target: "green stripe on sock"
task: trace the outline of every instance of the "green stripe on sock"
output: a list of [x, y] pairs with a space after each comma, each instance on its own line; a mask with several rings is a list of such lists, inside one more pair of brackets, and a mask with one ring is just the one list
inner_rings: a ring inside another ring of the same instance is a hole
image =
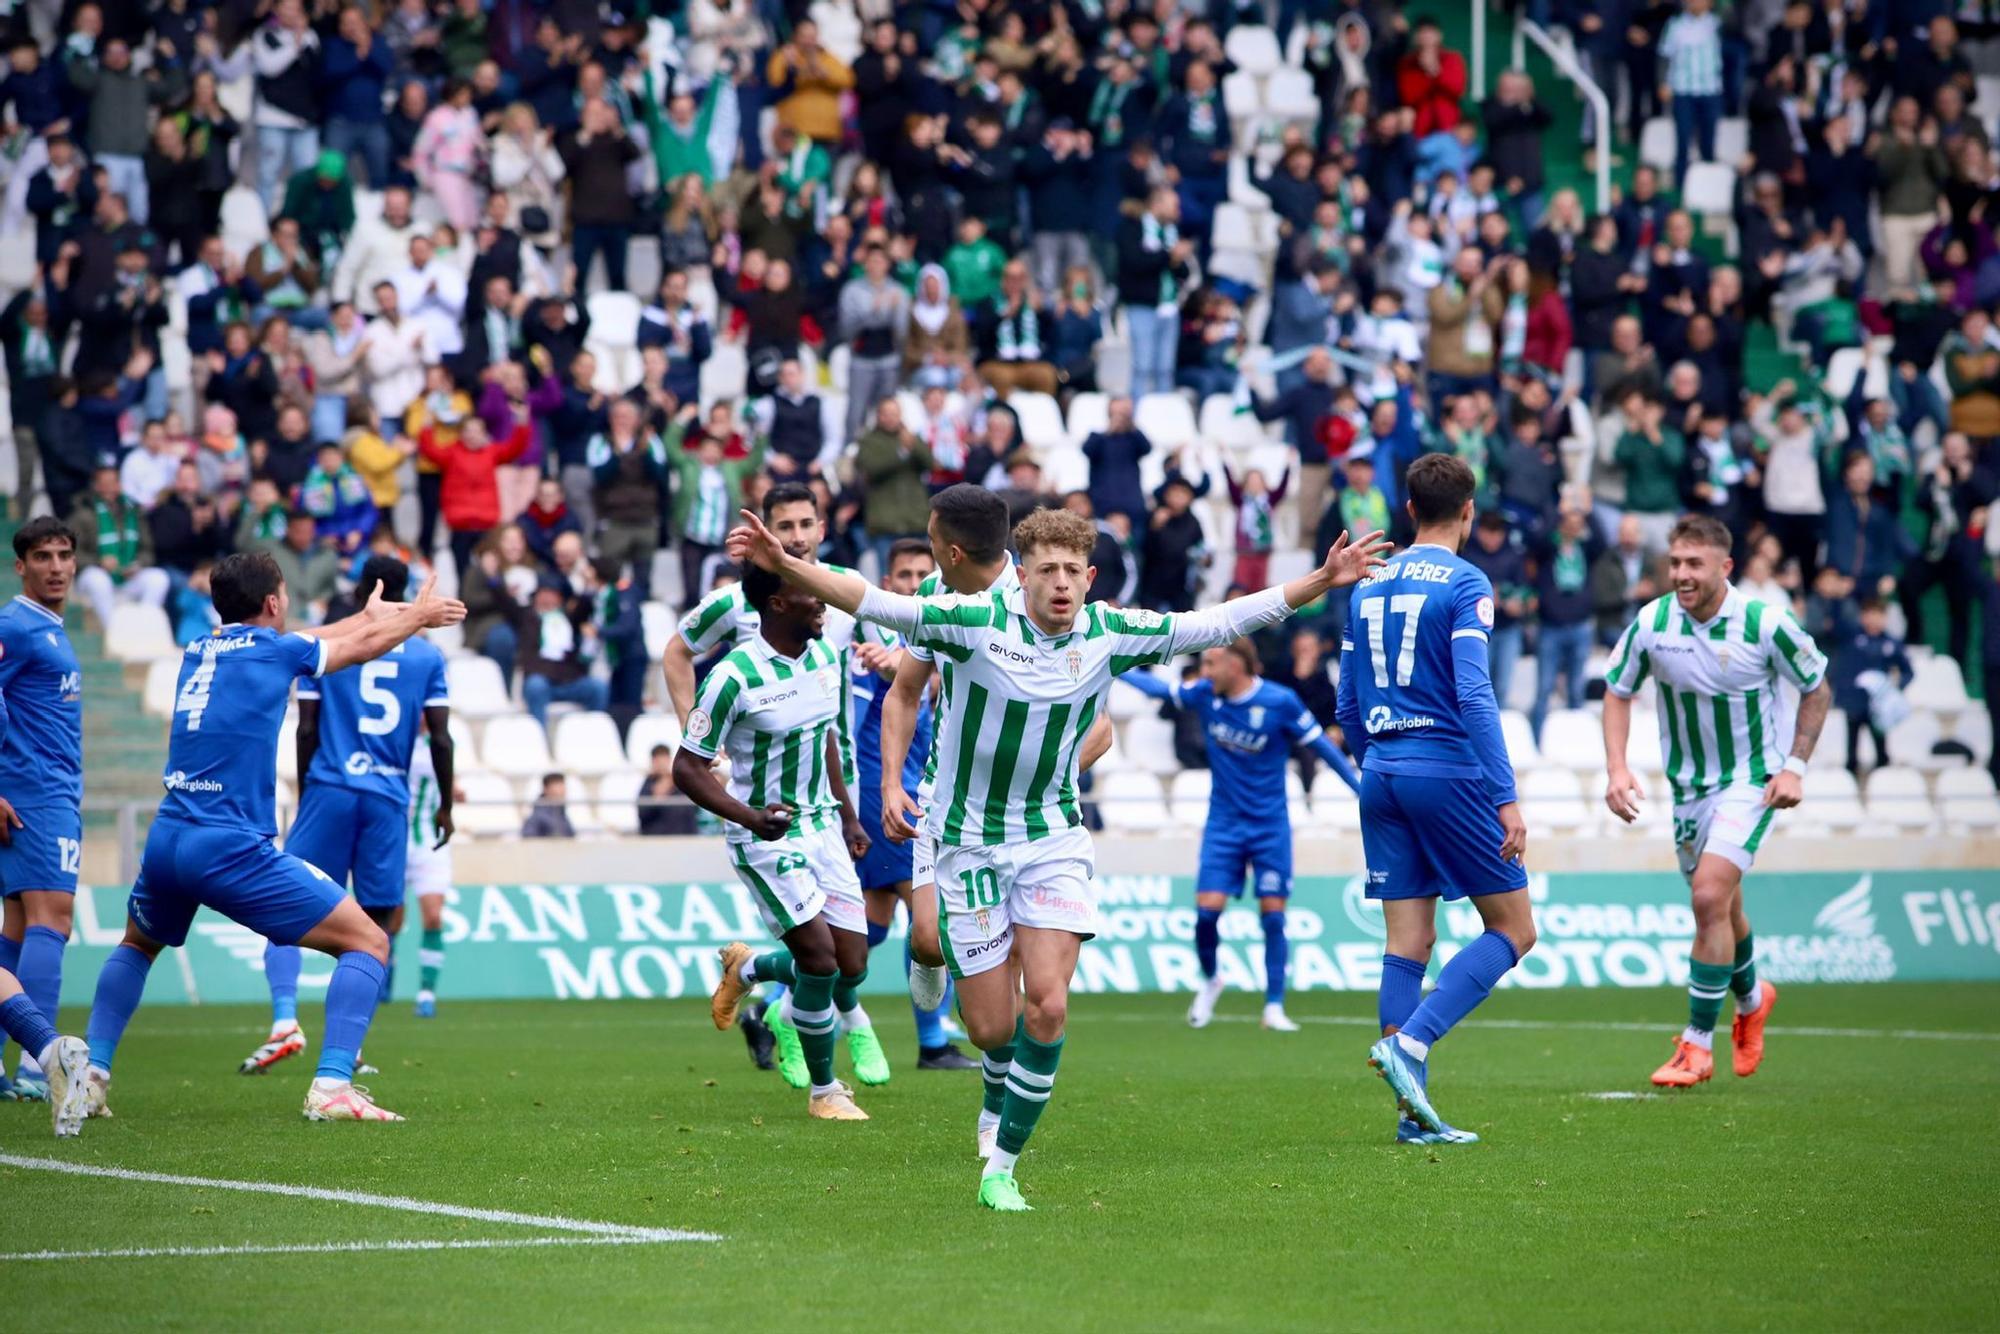
[[1707, 963], [1691, 960], [1689, 989], [1690, 1009], [1689, 1026], [1699, 1031], [1713, 1031], [1718, 1022], [1723, 1000], [1730, 988], [1732, 965]]
[[[442, 928], [425, 928], [422, 933], [420, 943], [420, 958], [440, 958], [444, 951], [444, 938]], [[420, 969], [420, 990], [434, 991], [442, 967], [439, 963], [424, 962]]]
[[835, 1042], [834, 1025], [829, 1018], [822, 1027], [810, 1027], [796, 1018], [800, 1014], [814, 1014], [831, 1009], [836, 974], [818, 975], [800, 972], [796, 975], [791, 1004], [810, 1078], [816, 1086], [833, 1083]]
[[1064, 1044], [1062, 1037], [1049, 1044], [1038, 1041], [1022, 1028], [1019, 1033], [1001, 1112], [1001, 1121], [997, 1143], [1002, 1150], [1016, 1154], [1022, 1152], [1048, 1102]]

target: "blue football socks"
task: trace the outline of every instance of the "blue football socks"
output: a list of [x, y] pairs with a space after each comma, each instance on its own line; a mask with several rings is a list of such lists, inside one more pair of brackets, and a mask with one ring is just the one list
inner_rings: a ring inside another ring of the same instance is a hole
[[1265, 997], [1267, 1004], [1282, 1004], [1285, 994], [1285, 984], [1289, 953], [1289, 946], [1286, 934], [1286, 915], [1283, 910], [1260, 912], [1260, 920], [1264, 937], [1264, 957], [1266, 978]]
[[362, 951], [350, 951], [339, 956], [327, 990], [325, 1032], [315, 1077], [351, 1081], [358, 1056], [382, 993], [386, 975], [385, 965]]
[[1195, 947], [1202, 975], [1206, 978], [1216, 977], [1219, 945], [1219, 922], [1222, 910], [1198, 907], [1195, 928]]
[[[0, 969], [15, 975], [18, 981], [18, 966], [21, 943], [0, 936]], [[7, 1040], [4, 1034], [0, 1034], [0, 1055], [4, 1055]], [[0, 1059], [0, 1083], [5, 1081], [5, 1061]]]
[[108, 1073], [118, 1044], [141, 1000], [152, 961], [145, 953], [127, 944], [121, 944], [112, 951], [100, 971], [86, 1033], [91, 1065]]
[[16, 975], [24, 991], [41, 1010], [45, 1018], [52, 1024], [56, 1022], [60, 994], [63, 958], [68, 938], [63, 933], [44, 925], [33, 925], [26, 928]]
[[0, 1029], [10, 1036], [31, 1056], [39, 1057], [57, 1037], [55, 1029], [33, 1001], [24, 994], [17, 994], [0, 1006]]
[[1412, 1042], [1424, 1050], [1411, 1052], [1422, 1060], [1427, 1049], [1483, 1002], [1500, 979], [1519, 961], [1513, 944], [1503, 932], [1487, 930], [1443, 967], [1436, 989], [1417, 1008], [1402, 1029], [1406, 1050]]
[[273, 1025], [296, 1021], [298, 981], [302, 964], [302, 950], [298, 947], [267, 942], [264, 954], [264, 965], [271, 998]]
[[1420, 1002], [1426, 963], [1386, 952], [1382, 958], [1382, 971], [1378, 999], [1378, 1021], [1383, 1030], [1404, 1028]]

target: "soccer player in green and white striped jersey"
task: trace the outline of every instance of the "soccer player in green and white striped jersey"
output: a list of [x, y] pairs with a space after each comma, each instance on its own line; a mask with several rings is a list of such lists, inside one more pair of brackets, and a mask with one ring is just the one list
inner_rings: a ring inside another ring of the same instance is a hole
[[[695, 661], [719, 647], [730, 647], [757, 639], [760, 619], [740, 583], [715, 590], [685, 614], [663, 654], [663, 673], [676, 717], [685, 730], [695, 698]], [[815, 561], [825, 530], [814, 492], [798, 483], [780, 483], [769, 488], [762, 502], [764, 520], [790, 553]], [[804, 1087], [807, 1075], [799, 1037], [785, 1022], [779, 994], [742, 1010], [743, 1027], [755, 1062], [769, 1069], [768, 1049], [775, 1044], [779, 1072], [794, 1087]], [[850, 989], [842, 987], [836, 995], [857, 1077], [867, 1084], [887, 1083], [892, 1072], [866, 1013]], [[821, 638], [842, 657], [842, 690], [847, 690], [854, 625], [851, 616], [828, 608]], [[843, 779], [851, 789], [856, 780], [848, 699], [844, 693], [837, 733]], [[768, 1013], [777, 1016], [767, 1030], [764, 1022]]]
[[[739, 942], [722, 951], [722, 973], [711, 1010], [718, 1028], [733, 1026], [739, 1001], [758, 981], [783, 980], [791, 989], [788, 1020], [799, 1036], [810, 1083], [809, 1114], [817, 1119], [866, 1120], [847, 1086], [833, 1078], [836, 988], [852, 993], [866, 974], [868, 947], [862, 893], [853, 863], [869, 846], [841, 776], [837, 738], [847, 690], [842, 656], [820, 637], [827, 610], [817, 596], [785, 585], [767, 571], [752, 569], [741, 582], [747, 604], [760, 615], [759, 632], [730, 651], [706, 678], [674, 762], [674, 779], [691, 800], [729, 823], [725, 835], [737, 873], [786, 951], [757, 955]], [[726, 789], [712, 765], [725, 752], [731, 765]]]
[[417, 745], [409, 766], [411, 797], [405, 877], [405, 890], [418, 898], [422, 932], [419, 951], [420, 977], [414, 1012], [419, 1019], [436, 1017], [436, 988], [444, 962], [443, 909], [452, 879], [452, 855], [447, 844], [453, 830], [452, 803], [460, 794], [454, 779], [449, 794], [440, 783], [428, 745]]
[[[1690, 952], [1690, 1017], [1670, 1059], [1651, 1076], [1656, 1086], [1687, 1087], [1711, 1078], [1713, 1034], [1725, 994], [1734, 992], [1733, 1065], [1737, 1076], [1753, 1075], [1762, 1058], [1764, 1027], [1775, 1001], [1775, 986], [1756, 979], [1752, 930], [1743, 905], [1742, 881], [1780, 811], [1800, 804], [1802, 781], [1832, 701], [1824, 657], [1787, 608], [1748, 597], [1730, 585], [1732, 536], [1726, 526], [1705, 515], [1680, 519], [1670, 534], [1668, 561], [1673, 592], [1646, 605], [1612, 651], [1603, 718], [1608, 768], [1607, 805], [1621, 820], [1633, 821], [1644, 794], [1627, 764], [1632, 697], [1649, 677], [1657, 682], [1662, 746], [1674, 802], [1674, 836], [1681, 868], [1690, 883], [1697, 933]], [[1786, 719], [1785, 684], [1800, 692], [1794, 719]]]
[[[923, 599], [900, 596], [792, 557], [753, 515], [730, 538], [731, 551], [870, 623], [888, 626], [953, 663], [952, 697], [939, 748], [939, 773], [951, 782], [949, 800], [933, 800], [924, 824], [936, 840], [942, 942], [959, 985], [960, 1010], [972, 1041], [991, 1056], [1010, 1053], [997, 1144], [983, 1171], [978, 1198], [984, 1206], [1009, 1212], [1026, 1209], [1012, 1169], [1052, 1091], [1065, 1033], [1068, 989], [1082, 943], [1095, 934], [1094, 850], [1082, 821], [1076, 786], [1081, 746], [1116, 675], [1269, 627], [1335, 587], [1355, 583], [1379, 562], [1379, 533], [1350, 546], [1343, 535], [1319, 570], [1283, 586], [1207, 609], [1171, 616], [1084, 603], [1096, 533], [1090, 522], [1065, 511], [1043, 510], [1015, 528], [1022, 583], [1020, 592]], [[1017, 1021], [1011, 960], [1018, 956], [1027, 1013]]]

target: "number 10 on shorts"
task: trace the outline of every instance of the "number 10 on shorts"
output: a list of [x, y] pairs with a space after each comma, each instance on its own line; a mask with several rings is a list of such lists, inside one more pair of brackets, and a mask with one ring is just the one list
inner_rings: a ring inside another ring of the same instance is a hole
[[969, 909], [991, 908], [999, 906], [1002, 898], [1002, 892], [996, 872], [990, 866], [964, 870], [959, 875], [962, 889]]

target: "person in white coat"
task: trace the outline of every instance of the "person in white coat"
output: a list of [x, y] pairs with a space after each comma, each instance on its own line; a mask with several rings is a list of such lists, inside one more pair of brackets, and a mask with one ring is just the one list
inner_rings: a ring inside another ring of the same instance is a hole
[[359, 221], [337, 263], [332, 282], [334, 300], [353, 301], [364, 314], [375, 314], [374, 293], [378, 285], [407, 265], [411, 241], [424, 231], [412, 216], [412, 196], [407, 188], [396, 186], [383, 192], [381, 216]]
[[436, 253], [429, 235], [419, 234], [411, 239], [408, 265], [391, 276], [404, 317], [424, 328], [423, 358], [428, 362], [437, 362], [455, 355], [463, 349], [462, 321], [467, 295], [464, 271]]
[[370, 400], [382, 423], [400, 422], [407, 407], [421, 395], [425, 384], [426, 326], [403, 315], [395, 285], [386, 280], [378, 284], [372, 296], [380, 312], [368, 325], [364, 336], [368, 349], [363, 362]]

